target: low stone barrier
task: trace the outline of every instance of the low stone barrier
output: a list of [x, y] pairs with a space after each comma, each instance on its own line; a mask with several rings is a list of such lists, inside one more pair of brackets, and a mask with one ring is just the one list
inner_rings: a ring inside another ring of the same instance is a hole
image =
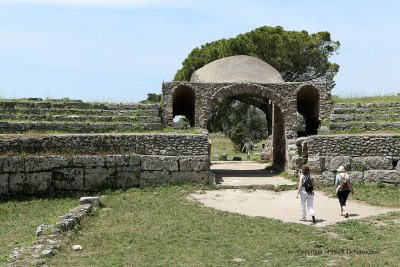
[[131, 132], [143, 130], [159, 130], [163, 128], [162, 123], [143, 123], [139, 122], [135, 124], [136, 123], [102, 123], [80, 122], [0, 122], [0, 133], [20, 133], [33, 132], [56, 132], [79, 133], [90, 133], [119, 132]]
[[[161, 185], [170, 184], [174, 185], [183, 184], [205, 184], [209, 183], [210, 169], [208, 150], [208, 140], [206, 135], [164, 135], [160, 134], [124, 135], [75, 135], [4, 139], [0, 140], [1, 145], [0, 160], [0, 195], [43, 194], [56, 191], [73, 190], [95, 190], [107, 188], [124, 188]], [[122, 154], [115, 154], [114, 150], [125, 152]], [[17, 155], [11, 155], [17, 151]]]
[[342, 136], [313, 136], [306, 138], [298, 139], [297, 143], [301, 157], [293, 157], [298, 169], [302, 162], [306, 161], [315, 177], [321, 181], [329, 183], [333, 183], [336, 172], [339, 166], [344, 166], [351, 176], [354, 181], [370, 183], [385, 182], [383, 183], [400, 184], [400, 136], [396, 135], [344, 135]]

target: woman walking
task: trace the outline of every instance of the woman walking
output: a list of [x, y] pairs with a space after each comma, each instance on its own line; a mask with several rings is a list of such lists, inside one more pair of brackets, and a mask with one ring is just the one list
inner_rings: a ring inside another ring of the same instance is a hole
[[310, 174], [309, 170], [309, 166], [305, 165], [303, 165], [300, 174], [299, 179], [299, 183], [297, 197], [298, 199], [298, 195], [300, 195], [301, 217], [301, 221], [306, 221], [306, 206], [312, 218], [312, 221], [315, 225], [316, 221], [315, 216], [315, 212], [313, 207], [314, 193], [314, 183], [313, 179]]
[[348, 211], [346, 206], [346, 202], [349, 194], [351, 191], [354, 195], [354, 191], [352, 183], [349, 174], [345, 173], [345, 168], [342, 166], [340, 166], [337, 171], [338, 173], [336, 176], [335, 181], [336, 191], [339, 201], [341, 209], [341, 216], [345, 215], [345, 218], [348, 218]]

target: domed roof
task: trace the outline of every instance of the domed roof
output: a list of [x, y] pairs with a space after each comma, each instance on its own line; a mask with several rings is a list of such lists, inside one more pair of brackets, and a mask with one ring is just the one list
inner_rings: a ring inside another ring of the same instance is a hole
[[267, 63], [258, 58], [244, 55], [237, 55], [216, 60], [195, 71], [191, 77], [191, 82], [208, 83], [229, 83], [240, 82], [263, 83], [283, 83], [284, 81], [279, 72]]

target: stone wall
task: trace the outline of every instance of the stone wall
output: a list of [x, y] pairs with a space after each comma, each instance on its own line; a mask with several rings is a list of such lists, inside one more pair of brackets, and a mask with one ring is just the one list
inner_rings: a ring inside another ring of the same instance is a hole
[[150, 134], [122, 134], [118, 135], [68, 135], [0, 139], [0, 195], [36, 194], [67, 190], [95, 190], [107, 188], [123, 188], [170, 184], [206, 184], [209, 180], [209, 167], [208, 140], [206, 135]]
[[[337, 169], [342, 165], [350, 174], [354, 181], [372, 183], [378, 182], [395, 183], [400, 183], [400, 135], [338, 135], [336, 136], [313, 136], [298, 140], [297, 144], [300, 152], [316, 177], [322, 181], [332, 183]], [[302, 161], [297, 158], [299, 166]]]
[[195, 96], [195, 126], [206, 128], [211, 115], [213, 107], [228, 98], [245, 94], [260, 97], [271, 100], [277, 106], [281, 109], [284, 119], [286, 134], [289, 139], [297, 137], [295, 126], [297, 115], [297, 92], [302, 88], [306, 86], [313, 86], [319, 93], [319, 116], [321, 119], [328, 118], [331, 112], [332, 107], [331, 98], [331, 88], [329, 84], [323, 83], [315, 83], [299, 82], [275, 84], [234, 83], [200, 83], [178, 82], [171, 82], [167, 83], [163, 83], [163, 120], [165, 125], [172, 125], [173, 115], [173, 104], [174, 92], [178, 89], [183, 87], [193, 91]]

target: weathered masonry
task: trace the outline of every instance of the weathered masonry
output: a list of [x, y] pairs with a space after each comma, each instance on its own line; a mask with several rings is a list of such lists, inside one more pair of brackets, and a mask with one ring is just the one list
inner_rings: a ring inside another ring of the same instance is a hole
[[160, 134], [72, 134], [67, 135], [53, 135], [37, 137], [12, 137], [0, 140], [0, 195], [36, 194], [68, 190], [95, 190], [107, 188], [123, 188], [171, 184], [205, 184], [209, 182], [209, 170], [208, 139], [206, 135]]
[[333, 183], [336, 171], [339, 166], [344, 166], [351, 176], [354, 181], [361, 182], [372, 183], [383, 182], [396, 184], [400, 182], [400, 135], [334, 135], [332, 136], [311, 136], [302, 140], [298, 140], [298, 146], [301, 154], [305, 157], [310, 169], [317, 179], [329, 183]]
[[178, 115], [186, 116], [192, 126], [207, 128], [207, 124], [215, 107], [226, 99], [231, 98], [256, 106], [264, 112], [269, 125], [272, 125], [271, 133], [273, 137], [273, 159], [275, 167], [282, 169], [286, 167], [289, 161], [287, 144], [294, 142], [300, 133], [296, 132], [296, 125], [297, 113], [301, 114], [305, 120], [306, 126], [304, 135], [311, 135], [316, 134], [322, 119], [329, 118], [332, 106], [331, 99], [331, 84], [314, 82], [304, 82], [288, 83], [284, 82], [279, 73], [269, 65], [257, 58], [246, 56], [234, 56], [215, 61], [194, 72], [191, 82], [171, 82], [163, 84], [163, 120], [165, 125], [172, 125], [173, 118]]

